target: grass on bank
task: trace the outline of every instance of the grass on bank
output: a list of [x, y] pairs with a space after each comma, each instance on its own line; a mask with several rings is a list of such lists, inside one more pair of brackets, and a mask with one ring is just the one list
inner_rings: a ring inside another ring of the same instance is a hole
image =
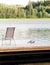
[[50, 20], [50, 18], [0, 18], [0, 20]]

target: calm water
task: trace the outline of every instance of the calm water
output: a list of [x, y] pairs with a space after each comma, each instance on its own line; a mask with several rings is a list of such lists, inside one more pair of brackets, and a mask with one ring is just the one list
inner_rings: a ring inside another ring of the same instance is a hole
[[[27, 29], [17, 28], [15, 29], [14, 38], [16, 42], [16, 45], [17, 47], [24, 47], [24, 46], [49, 46], [50, 45], [50, 29], [47, 28], [38, 28], [38, 29], [37, 28], [27, 28]], [[2, 29], [0, 28], [0, 40], [2, 38], [2, 34], [4, 34], [5, 35], [6, 32], [6, 28], [3, 28]], [[4, 48], [7, 48], [7, 47], [15, 47], [15, 45], [12, 39], [12, 45], [9, 46], [10, 45], [4, 46]], [[34, 44], [30, 44], [30, 43], [28, 43], [30, 40], [34, 40], [35, 42]], [[5, 42], [7, 45], [9, 42], [7, 43], [7, 42]], [[0, 41], [1, 43], [3, 43]], [[1, 44], [0, 45], [1, 45]], [[1, 47], [2, 47], [2, 46]]]
[[[0, 38], [1, 40], [3, 34], [5, 36], [7, 26], [8, 27], [12, 27], [12, 26], [16, 27], [15, 30], [14, 37], [16, 41], [16, 46], [18, 46], [22, 47], [23, 46], [49, 46], [50, 44], [50, 20], [0, 20]], [[27, 44], [29, 43], [27, 42], [31, 40], [35, 40], [35, 44], [29, 44], [31, 43]], [[13, 47], [15, 46], [14, 43], [15, 42], [12, 42], [13, 44], [10, 46]], [[9, 47], [8, 45], [7, 47]], [[0, 40], [0, 42], [1, 42], [1, 41]], [[1, 47], [2, 47], [2, 46], [1, 45]], [[5, 47], [6, 49], [6, 46]]]

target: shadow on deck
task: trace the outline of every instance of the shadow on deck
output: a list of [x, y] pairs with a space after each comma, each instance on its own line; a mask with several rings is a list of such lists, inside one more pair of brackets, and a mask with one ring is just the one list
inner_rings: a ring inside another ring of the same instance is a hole
[[11, 65], [18, 64], [28, 63], [32, 63], [45, 62], [50, 62], [50, 50], [39, 50], [35, 51], [25, 51], [15, 52], [17, 51], [13, 52], [0, 52], [0, 65], [2, 64], [3, 65], [9, 65], [13, 64]]

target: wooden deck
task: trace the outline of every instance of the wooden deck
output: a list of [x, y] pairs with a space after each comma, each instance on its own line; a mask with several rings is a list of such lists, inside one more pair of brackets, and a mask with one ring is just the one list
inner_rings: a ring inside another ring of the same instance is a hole
[[[40, 63], [42, 63], [41, 65], [46, 65], [46, 64], [43, 64], [43, 62], [47, 62], [47, 63], [50, 62], [50, 46], [18, 47], [18, 48], [15, 48], [13, 49], [13, 48], [12, 49], [5, 49], [4, 48], [2, 49], [0, 48], [0, 65], [6, 65], [7, 64], [7, 65], [13, 64], [14, 65], [14, 64], [19, 64], [19, 65], [21, 64], [21, 65], [25, 65], [26, 64], [26, 65], [29, 65], [30, 64], [30, 65], [36, 65], [37, 64], [37, 65], [40, 65]], [[50, 65], [50, 63], [48, 65]], [[39, 63], [39, 62], [41, 62]], [[39, 64], [38, 63], [39, 63]]]
[[43, 62], [45, 63], [34, 63], [22, 64], [18, 64], [21, 65], [50, 65], [50, 62], [46, 63], [48, 62]]
[[35, 47], [31, 46], [33, 47], [21, 47], [13, 48], [9, 49], [11, 48], [3, 49], [5, 48], [0, 48], [0, 52], [15, 52], [26, 51], [32, 51], [43, 50], [50, 50], [50, 46], [33, 46]]

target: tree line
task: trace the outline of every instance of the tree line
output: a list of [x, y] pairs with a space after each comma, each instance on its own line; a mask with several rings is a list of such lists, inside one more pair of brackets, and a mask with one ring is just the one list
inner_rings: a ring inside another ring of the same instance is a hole
[[25, 6], [25, 7], [18, 5], [12, 5], [0, 4], [0, 18], [50, 18], [50, 1], [44, 1], [46, 0], [42, 1], [34, 2], [29, 2], [28, 5]]

